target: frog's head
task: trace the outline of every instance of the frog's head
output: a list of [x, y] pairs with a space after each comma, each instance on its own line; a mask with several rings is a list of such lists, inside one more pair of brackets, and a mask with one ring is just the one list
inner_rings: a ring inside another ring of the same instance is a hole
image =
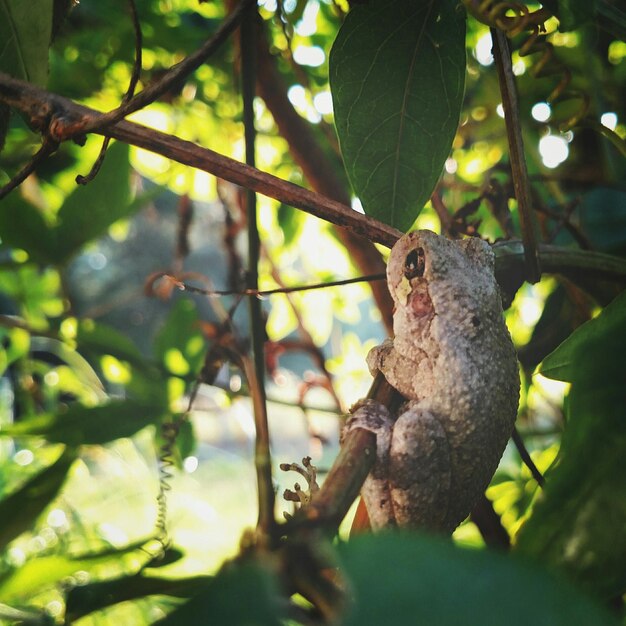
[[456, 283], [468, 281], [468, 285], [472, 282], [472, 272], [493, 272], [493, 254], [488, 244], [477, 238], [470, 238], [463, 240], [449, 240], [428, 230], [419, 230], [408, 233], [399, 239], [392, 248], [387, 267], [387, 276], [390, 291], [396, 306], [405, 307], [409, 305], [409, 295], [411, 295], [410, 304], [417, 315], [426, 314], [432, 307], [428, 287], [440, 282], [452, 281]]

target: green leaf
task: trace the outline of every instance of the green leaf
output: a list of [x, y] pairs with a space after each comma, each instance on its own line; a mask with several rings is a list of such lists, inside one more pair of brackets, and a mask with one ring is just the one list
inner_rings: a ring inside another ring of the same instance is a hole
[[583, 358], [584, 350], [591, 347], [598, 341], [610, 336], [619, 337], [619, 331], [626, 326], [626, 291], [620, 294], [614, 301], [605, 308], [600, 316], [583, 324], [573, 333], [553, 352], [546, 357], [540, 367], [539, 372], [546, 377], [558, 380], [570, 382], [586, 376], [591, 368], [595, 369], [602, 368], [603, 363], [591, 363], [588, 358]]
[[2, 242], [12, 247], [26, 250], [33, 261], [43, 265], [51, 263], [56, 256], [58, 246], [54, 229], [47, 225], [41, 213], [36, 207], [16, 193], [12, 193], [2, 200], [0, 208], [0, 238]]
[[155, 623], [155, 626], [178, 626], [182, 624], [189, 626], [204, 626], [208, 624], [222, 624], [232, 626], [261, 626], [277, 626], [282, 623], [279, 619], [278, 591], [276, 581], [267, 569], [257, 564], [249, 564], [242, 566], [233, 566], [220, 572], [201, 593], [163, 619]]
[[52, 0], [0, 0], [0, 70], [14, 77], [34, 83], [45, 87], [48, 71], [48, 52], [51, 36], [53, 4]]
[[27, 481], [18, 489], [0, 502], [0, 549], [4, 548], [8, 543], [24, 532], [32, 528], [37, 518], [57, 495], [66, 478], [69, 469], [75, 458], [74, 451], [66, 450], [54, 463]]
[[118, 141], [111, 145], [101, 169], [95, 179], [87, 185], [77, 187], [66, 199], [58, 213], [56, 225], [48, 225], [38, 209], [17, 194], [11, 194], [3, 201], [0, 213], [0, 238], [8, 245], [26, 250], [32, 260], [40, 264], [60, 265], [66, 262], [86, 243], [105, 233], [110, 225], [137, 210], [145, 202], [145, 195], [130, 202], [128, 146]]
[[157, 423], [163, 414], [164, 408], [156, 404], [146, 404], [131, 400], [121, 400], [94, 407], [88, 407], [78, 404], [71, 405], [66, 411], [54, 414], [43, 414], [2, 427], [0, 435], [9, 436], [43, 436], [49, 441], [74, 446], [89, 444], [102, 444], [123, 437], [129, 437], [147, 425]]
[[140, 351], [130, 339], [115, 329], [104, 324], [87, 319], [78, 321], [76, 337], [77, 346], [80, 352], [92, 358], [97, 358], [105, 354], [113, 356], [121, 361], [125, 361], [137, 367], [144, 369], [148, 366]]
[[443, 540], [417, 535], [396, 533], [359, 537], [340, 547], [340, 553], [354, 601], [343, 626], [427, 624], [442, 626], [502, 624], [509, 626], [556, 626], [617, 625], [618, 621], [577, 591], [540, 569], [497, 553], [459, 548]]
[[346, 169], [355, 192], [359, 197], [366, 213], [402, 230], [410, 227], [432, 192], [448, 156], [458, 124], [464, 91], [465, 71], [465, 14], [456, 0], [374, 0], [353, 7], [340, 29], [330, 54], [329, 73], [337, 131]]
[[144, 565], [149, 558], [145, 542], [138, 542], [120, 549], [116, 548], [103, 550], [97, 552], [72, 556], [64, 555], [56, 555], [40, 557], [28, 561], [22, 566], [0, 577], [0, 596], [6, 601], [27, 598], [55, 585], [79, 571], [92, 572], [96, 567], [105, 566], [110, 571], [112, 567], [118, 573], [122, 567], [130, 568], [135, 571]]
[[88, 184], [78, 186], [66, 199], [58, 214], [58, 224], [56, 230], [58, 245], [55, 262], [59, 264], [67, 260], [87, 242], [105, 233], [108, 227], [118, 220], [130, 214], [135, 208], [135, 204], [130, 202], [129, 179], [129, 148], [125, 143], [115, 142], [109, 147], [103, 165], [94, 180]]
[[562, 440], [559, 462], [547, 476], [543, 496], [536, 504], [531, 516], [520, 531], [517, 546], [520, 552], [566, 572], [570, 577], [605, 599], [613, 598], [626, 592], [626, 536], [626, 474], [623, 467], [626, 454], [626, 420], [624, 416], [626, 377], [623, 360], [626, 349], [626, 292], [594, 319], [577, 329], [544, 363], [551, 376], [571, 381], [572, 385], [567, 401], [567, 426]]
[[182, 298], [177, 301], [171, 310], [165, 323], [155, 340], [154, 344], [156, 355], [159, 361], [163, 363], [168, 371], [180, 377], [195, 376], [203, 362], [205, 347], [205, 343], [198, 322], [198, 315], [195, 303], [189, 299]]

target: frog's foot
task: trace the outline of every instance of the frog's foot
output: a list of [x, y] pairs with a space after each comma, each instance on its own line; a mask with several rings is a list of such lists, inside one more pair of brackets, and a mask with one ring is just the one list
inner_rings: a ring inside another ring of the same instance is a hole
[[366, 357], [366, 361], [371, 374], [375, 376], [378, 371], [383, 371], [383, 365], [386, 358], [394, 349], [393, 339], [387, 338], [383, 343], [371, 349]]

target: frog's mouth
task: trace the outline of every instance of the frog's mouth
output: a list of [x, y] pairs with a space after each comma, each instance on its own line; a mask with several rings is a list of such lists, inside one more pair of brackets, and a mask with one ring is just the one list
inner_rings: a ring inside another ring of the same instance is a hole
[[398, 301], [416, 317], [425, 317], [431, 315], [434, 309], [433, 304], [428, 289], [428, 281], [421, 278], [416, 278], [410, 279], [403, 275], [395, 290]]

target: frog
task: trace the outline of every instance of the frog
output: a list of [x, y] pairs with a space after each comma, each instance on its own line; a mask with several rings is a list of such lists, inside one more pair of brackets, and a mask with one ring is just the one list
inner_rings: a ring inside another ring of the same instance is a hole
[[504, 319], [501, 294], [494, 274], [495, 259], [489, 244], [478, 237], [452, 240], [428, 230], [416, 230], [402, 236], [392, 247], [387, 266], [387, 284], [394, 302], [393, 336], [369, 352], [366, 361], [373, 376], [380, 372], [403, 399], [395, 411], [373, 399], [362, 400], [353, 407], [344, 427], [344, 435], [356, 428], [363, 428], [376, 434], [376, 461], [361, 490], [373, 530], [390, 527], [413, 528], [450, 534], [469, 515], [490, 482], [513, 430], [518, 408], [520, 380], [516, 352]]

